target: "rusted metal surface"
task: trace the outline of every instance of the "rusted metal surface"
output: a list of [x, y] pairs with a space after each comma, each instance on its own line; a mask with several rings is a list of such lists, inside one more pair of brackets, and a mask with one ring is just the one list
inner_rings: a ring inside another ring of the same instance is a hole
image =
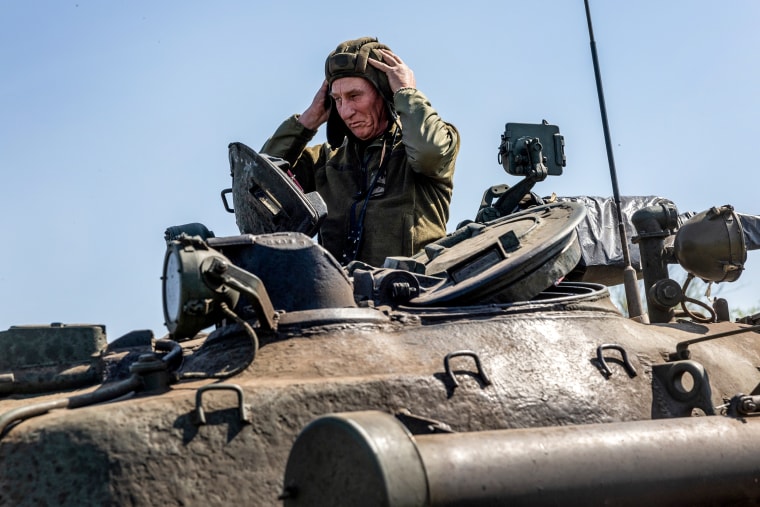
[[[391, 423], [378, 423], [384, 448], [370, 451], [368, 461], [384, 459], [383, 449], [404, 460], [385, 496], [361, 498], [361, 504], [391, 505], [483, 502], [573, 500], [581, 504], [632, 498], [654, 504], [694, 498], [709, 487], [711, 474], [726, 483], [715, 491], [738, 491], [736, 498], [755, 499], [754, 492], [741, 495], [755, 471], [752, 451], [742, 450], [737, 470], [722, 457], [703, 467], [705, 449], [721, 450], [721, 435], [732, 446], [756, 437], [760, 355], [756, 329], [749, 324], [668, 320], [654, 325], [624, 318], [612, 304], [605, 285], [560, 281], [579, 259], [575, 225], [584, 212], [575, 204], [546, 205], [491, 224], [470, 224], [411, 258], [397, 258], [381, 269], [361, 264], [344, 268], [304, 234], [281, 233], [220, 238], [182, 235], [168, 241], [163, 280], [164, 312], [171, 335], [157, 341], [150, 332], [121, 337], [106, 347], [99, 338], [83, 358], [96, 362], [101, 385], [35, 394], [12, 392], [0, 399], [0, 505], [277, 505], [301, 500], [285, 473], [292, 447], [302, 429], [324, 414], [380, 411]], [[354, 481], [350, 449], [316, 438], [310, 446], [338, 461], [297, 460], [334, 480], [319, 501], [334, 504], [343, 484]], [[689, 463], [672, 483], [653, 482], [652, 467], [681, 459]], [[450, 433], [450, 439], [433, 440], [405, 456], [402, 441], [438, 433]], [[558, 480], [547, 483], [530, 469], [531, 457]], [[66, 348], [69, 344], [55, 336], [38, 345]], [[426, 484], [425, 492], [405, 487], [414, 479]], [[511, 456], [515, 470], [504, 478], [502, 468]], [[683, 492], [696, 476], [701, 486]], [[606, 453], [595, 463], [594, 445]], [[546, 439], [554, 443], [549, 454], [542, 451]], [[12, 367], [29, 363], [4, 357]], [[207, 335], [195, 333], [212, 325], [216, 329]], [[363, 489], [387, 487], [377, 481]], [[736, 431], [737, 417], [748, 422]], [[638, 450], [639, 439], [652, 440]]]
[[[300, 319], [295, 311], [276, 333], [261, 336], [261, 347], [250, 366], [223, 382], [239, 386], [251, 416], [250, 424], [242, 421], [236, 392], [207, 392], [202, 399], [206, 425], [196, 426], [197, 389], [215, 381], [186, 379], [160, 394], [145, 393], [104, 405], [54, 411], [10, 427], [0, 442], [0, 503], [118, 504], [123, 505], [249, 502], [260, 505], [277, 505], [289, 449], [302, 427], [321, 414], [363, 410], [401, 411], [436, 420], [459, 432], [649, 420], [655, 412], [664, 418], [677, 412], [667, 388], [653, 381], [653, 367], [687, 337], [731, 327], [735, 324], [647, 326], [630, 321], [608, 310], [607, 289], [572, 298], [559, 305], [551, 300], [516, 308], [483, 307], [484, 318], [473, 308], [469, 319], [456, 309], [438, 309], [436, 318], [428, 320], [413, 312], [354, 309], [361, 318], [331, 321], [315, 310]], [[710, 372], [711, 406], [723, 405], [723, 397], [746, 391], [760, 382], [759, 357], [754, 336], [739, 336], [693, 346], [692, 359]], [[219, 363], [219, 354], [206, 354], [203, 345], [225, 350], [229, 370], [246, 361], [250, 346], [242, 331], [224, 330], [224, 336], [183, 343], [186, 368], [178, 370], [206, 374], [220, 369], [220, 363], [204, 369], [203, 355]], [[637, 376], [629, 376], [616, 351], [603, 352], [611, 375], [605, 375], [597, 361], [597, 348], [612, 340], [625, 349]], [[485, 382], [470, 358], [450, 357], [450, 365], [459, 385], [454, 385], [446, 373], [444, 357], [463, 348], [476, 352], [490, 383]], [[1, 412], [32, 401], [18, 399], [0, 401]], [[34, 402], [55, 397], [35, 397]]]
[[64, 389], [92, 385], [99, 382], [104, 367], [101, 356], [107, 345], [105, 326], [93, 325], [65, 325], [57, 323], [49, 326], [14, 326], [5, 331], [0, 331], [0, 395], [18, 393], [43, 392], [47, 390]]

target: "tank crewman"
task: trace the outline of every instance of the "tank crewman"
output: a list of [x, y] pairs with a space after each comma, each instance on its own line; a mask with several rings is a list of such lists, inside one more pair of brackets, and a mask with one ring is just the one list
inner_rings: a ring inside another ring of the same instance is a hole
[[[284, 121], [260, 151], [287, 160], [304, 192], [317, 191], [326, 202], [328, 213], [319, 233], [319, 242], [343, 264], [358, 260], [376, 267], [382, 266], [386, 256], [411, 256], [429, 243], [445, 236], [453, 185], [453, 177], [460, 141], [457, 128], [441, 119], [424, 94], [417, 89], [413, 72], [395, 53], [374, 38], [366, 37], [341, 43], [327, 58], [325, 64], [325, 79], [309, 107], [300, 115], [294, 115]], [[318, 128], [326, 123], [327, 143], [308, 147]]]

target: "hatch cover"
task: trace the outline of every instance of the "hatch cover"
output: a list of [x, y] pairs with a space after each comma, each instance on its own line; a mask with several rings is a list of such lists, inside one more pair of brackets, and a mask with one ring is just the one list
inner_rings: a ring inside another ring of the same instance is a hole
[[425, 265], [425, 274], [442, 278], [441, 283], [410, 301], [409, 305], [426, 306], [443, 304], [504, 303], [529, 300], [560, 280], [577, 265], [581, 257], [581, 249], [577, 238], [576, 227], [586, 215], [585, 205], [574, 202], [558, 202], [533, 208], [483, 224], [470, 224], [425, 248], [425, 252], [414, 257]]

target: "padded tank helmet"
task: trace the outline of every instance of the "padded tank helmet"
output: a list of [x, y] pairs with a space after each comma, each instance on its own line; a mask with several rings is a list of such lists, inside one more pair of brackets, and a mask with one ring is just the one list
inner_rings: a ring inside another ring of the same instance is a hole
[[[395, 109], [393, 105], [393, 95], [386, 74], [368, 63], [369, 58], [383, 62], [383, 55], [377, 50], [382, 49], [390, 50], [389, 46], [379, 43], [377, 39], [372, 37], [365, 37], [357, 39], [346, 41], [338, 45], [336, 49], [328, 55], [325, 64], [325, 76], [330, 87], [336, 79], [347, 77], [361, 77], [366, 79], [374, 85], [385, 102], [391, 119], [395, 117]], [[327, 141], [334, 148], [340, 146], [345, 138], [350, 132], [339, 115], [336, 108], [332, 106], [327, 124]]]

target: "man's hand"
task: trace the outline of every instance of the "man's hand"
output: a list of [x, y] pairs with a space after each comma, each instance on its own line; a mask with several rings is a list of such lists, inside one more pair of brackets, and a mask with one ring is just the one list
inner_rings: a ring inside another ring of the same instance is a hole
[[328, 85], [327, 81], [323, 81], [322, 85], [314, 97], [311, 104], [300, 116], [298, 120], [303, 126], [311, 130], [316, 130], [329, 119], [330, 105], [328, 94]]
[[369, 58], [368, 63], [379, 70], [383, 71], [387, 75], [391, 91], [394, 93], [401, 88], [416, 88], [416, 83], [413, 72], [396, 54], [389, 50], [383, 49], [378, 50], [383, 56], [383, 62]]

